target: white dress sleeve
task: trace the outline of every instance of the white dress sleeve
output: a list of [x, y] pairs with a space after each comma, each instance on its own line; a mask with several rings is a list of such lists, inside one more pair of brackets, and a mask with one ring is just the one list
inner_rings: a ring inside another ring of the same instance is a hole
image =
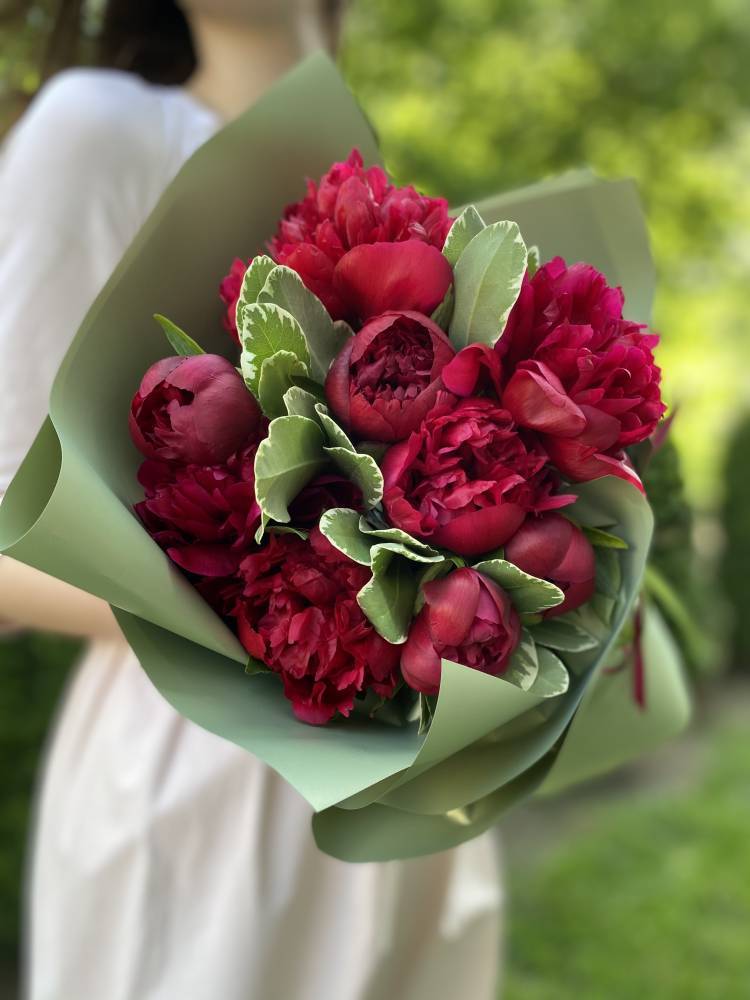
[[[54, 375], [83, 317], [161, 191], [160, 173], [153, 163], [159, 123], [154, 114], [154, 103], [143, 100], [142, 110], [136, 105], [145, 85], [119, 74], [90, 70], [68, 70], [47, 83], [7, 139], [0, 156], [0, 498], [23, 459], [45, 417]], [[128, 114], [117, 113], [126, 101]]]

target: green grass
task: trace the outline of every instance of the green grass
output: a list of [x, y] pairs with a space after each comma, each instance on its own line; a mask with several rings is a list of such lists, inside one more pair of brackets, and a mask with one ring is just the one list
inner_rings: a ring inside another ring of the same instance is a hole
[[504, 1000], [737, 1000], [750, 996], [750, 748], [748, 736], [749, 705], [746, 693], [740, 707], [721, 714], [695, 739], [673, 748], [655, 762], [660, 778], [603, 800], [589, 794], [564, 803], [546, 802], [535, 806], [507, 827], [505, 834], [510, 904]]

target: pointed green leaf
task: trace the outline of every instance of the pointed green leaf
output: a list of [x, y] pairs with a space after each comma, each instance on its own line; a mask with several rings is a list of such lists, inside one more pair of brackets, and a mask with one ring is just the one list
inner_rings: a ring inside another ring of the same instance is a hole
[[581, 652], [595, 647], [598, 643], [598, 639], [579, 625], [568, 620], [568, 616], [563, 616], [559, 618], [549, 618], [530, 628], [531, 633], [538, 646], [545, 646], [567, 652]]
[[550, 650], [543, 647], [537, 646], [537, 654], [539, 667], [536, 679], [529, 690], [533, 694], [546, 698], [559, 696], [568, 690], [570, 682], [570, 676], [564, 664], [558, 656]]
[[534, 641], [527, 629], [522, 629], [520, 641], [510, 660], [506, 669], [502, 675], [503, 679], [527, 692], [536, 680], [539, 669], [539, 664], [536, 646]]
[[333, 508], [323, 513], [319, 523], [320, 531], [331, 543], [336, 548], [354, 561], [363, 565], [370, 566], [372, 542], [362, 532], [359, 527], [360, 517], [359, 512], [346, 508]]
[[270, 423], [268, 436], [259, 445], [255, 460], [255, 489], [257, 499], [263, 513], [273, 520], [284, 523], [290, 520], [288, 505], [297, 495], [303, 487], [321, 471], [327, 463], [323, 449], [324, 435], [318, 423], [302, 416], [288, 416], [275, 419]]
[[242, 283], [236, 309], [236, 320], [237, 330], [241, 328], [241, 316], [245, 307], [256, 303], [259, 295], [269, 274], [277, 265], [269, 256], [260, 254], [252, 260], [245, 273]]
[[245, 668], [245, 673], [250, 676], [269, 673], [272, 672], [268, 666], [261, 661], [249, 656]]
[[311, 377], [322, 382], [325, 378], [331, 362], [351, 335], [351, 329], [345, 326], [335, 326], [329, 314], [317, 296], [308, 289], [295, 271], [280, 264], [270, 271], [257, 301], [273, 303], [284, 309], [296, 319], [303, 333], [309, 352]]
[[446, 334], [450, 326], [454, 308], [455, 296], [453, 285], [451, 284], [442, 301], [436, 308], [430, 317]]
[[622, 580], [622, 572], [619, 552], [611, 548], [599, 548], [596, 553], [596, 591], [612, 598], [616, 599], [620, 593]]
[[485, 224], [480, 214], [473, 205], [469, 205], [453, 223], [445, 241], [442, 252], [453, 268], [471, 240], [485, 228]]
[[527, 252], [517, 224], [511, 222], [498, 222], [484, 229], [472, 238], [459, 258], [454, 270], [455, 304], [450, 330], [450, 337], [455, 347], [460, 349], [475, 341], [493, 345], [502, 334], [508, 315], [519, 294], [527, 262]]
[[517, 611], [525, 613], [532, 613], [548, 609], [562, 603], [564, 595], [560, 588], [548, 581], [542, 580], [525, 573], [513, 564], [503, 559], [492, 559], [478, 563], [473, 568], [493, 580], [507, 592]]
[[310, 360], [306, 342], [300, 325], [292, 315], [280, 307], [270, 303], [257, 303], [246, 306], [241, 313], [240, 339], [242, 344], [241, 369], [246, 383], [254, 395], [258, 396], [261, 365], [268, 358], [281, 351], [292, 353], [309, 369]]
[[527, 269], [528, 277], [531, 278], [536, 273], [540, 266], [540, 251], [538, 246], [534, 245], [527, 248]]
[[303, 363], [296, 355], [286, 351], [279, 351], [262, 362], [258, 390], [258, 398], [265, 415], [272, 419], [276, 417], [287, 415], [287, 408], [285, 402], [285, 395], [292, 386], [292, 378], [296, 375], [306, 375], [307, 369]]
[[163, 315], [159, 314], [154, 314], [154, 318], [162, 328], [170, 345], [177, 355], [187, 357], [206, 353], [191, 337], [175, 324]]
[[625, 550], [629, 547], [624, 540], [602, 529], [593, 527], [583, 527], [582, 529], [591, 544], [595, 547], [609, 548], [616, 549]]

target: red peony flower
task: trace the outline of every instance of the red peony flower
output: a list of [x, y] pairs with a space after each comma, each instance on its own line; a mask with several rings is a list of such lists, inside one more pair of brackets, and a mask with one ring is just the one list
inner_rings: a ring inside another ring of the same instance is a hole
[[186, 464], [211, 465], [224, 463], [231, 455], [257, 439], [263, 417], [258, 404], [233, 366], [221, 356], [203, 354], [189, 357], [172, 357], [158, 361], [148, 369], [132, 402], [129, 423], [131, 438], [144, 457]]
[[585, 263], [568, 267], [560, 257], [543, 266], [531, 280], [526, 279], [505, 331], [497, 345], [505, 370], [512, 373], [502, 395], [502, 402], [519, 425], [539, 431], [554, 463], [565, 476], [577, 482], [613, 473], [638, 483], [637, 476], [624, 462], [623, 449], [650, 436], [666, 408], [660, 398], [660, 370], [654, 363], [653, 350], [659, 340], [641, 325], [622, 319], [623, 299], [621, 289], [608, 286], [603, 275]]
[[391, 523], [413, 535], [462, 555], [479, 555], [502, 545], [520, 526], [528, 512], [539, 512], [567, 505], [574, 497], [552, 495], [558, 481], [542, 450], [531, 437], [524, 437], [513, 424], [509, 413], [490, 399], [464, 399], [455, 406], [435, 409], [408, 439], [391, 447], [383, 458], [384, 507]]
[[528, 519], [505, 545], [505, 558], [530, 575], [553, 582], [565, 593], [564, 603], [545, 611], [545, 617], [557, 616], [573, 610], [588, 601], [594, 593], [596, 566], [593, 548], [581, 529], [559, 514], [550, 513]]
[[307, 542], [292, 534], [272, 535], [261, 550], [248, 556], [242, 563], [243, 595], [236, 610], [239, 637], [248, 652], [282, 677], [285, 692], [298, 719], [313, 724], [325, 724], [338, 712], [347, 717], [357, 695], [370, 690], [384, 697], [393, 696], [398, 680], [399, 648], [385, 641], [375, 631], [357, 604], [356, 594], [370, 577], [370, 571], [338, 552], [315, 527]]
[[135, 505], [135, 510], [149, 533], [175, 563], [185, 570], [200, 577], [217, 578], [227, 577], [236, 572], [241, 561], [254, 543], [254, 535], [260, 523], [260, 511], [255, 497], [253, 467], [256, 444], [235, 455], [224, 465], [204, 466], [198, 465], [178, 466], [149, 459], [141, 465], [138, 477], [147, 498]]
[[325, 384], [327, 400], [333, 412], [347, 430], [360, 439], [387, 442], [399, 441], [416, 429], [429, 411], [437, 404], [452, 401], [454, 397], [443, 389], [439, 374], [454, 355], [454, 350], [445, 334], [428, 317], [416, 312], [387, 312], [369, 321], [354, 337], [349, 339], [331, 366]]
[[[363, 320], [389, 309], [411, 309], [429, 314], [439, 304], [448, 288], [453, 273], [440, 253], [451, 224], [446, 201], [422, 196], [411, 187], [393, 186], [380, 166], [364, 168], [361, 154], [354, 149], [346, 161], [334, 164], [318, 184], [308, 181], [306, 197], [286, 208], [275, 237], [269, 242], [269, 251], [274, 260], [295, 270], [311, 291], [319, 297], [334, 319]], [[233, 331], [236, 277], [235, 271], [241, 263], [237, 261], [222, 285], [222, 296], [228, 305], [227, 325]], [[381, 248], [406, 242], [420, 244], [423, 249], [403, 257]], [[353, 248], [375, 244], [381, 249], [366, 257], [355, 254], [353, 260], [338, 266]]]
[[223, 321], [224, 326], [232, 335], [236, 342], [240, 343], [236, 322], [236, 311], [244, 277], [250, 262], [235, 258], [232, 264], [230, 271], [221, 282], [219, 288], [220, 297], [227, 306]]
[[502, 675], [520, 639], [521, 626], [519, 617], [505, 592], [491, 580], [470, 568], [462, 568], [452, 572], [444, 578], [425, 584], [423, 588], [425, 604], [412, 624], [401, 658], [401, 668], [405, 681], [410, 687], [429, 695], [438, 694], [441, 672], [441, 658], [456, 662], [492, 675]]

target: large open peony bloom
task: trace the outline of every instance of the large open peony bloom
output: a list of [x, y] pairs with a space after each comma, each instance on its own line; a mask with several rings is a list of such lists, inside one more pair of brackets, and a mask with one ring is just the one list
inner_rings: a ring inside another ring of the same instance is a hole
[[665, 410], [660, 394], [660, 371], [652, 356], [659, 337], [622, 317], [624, 299], [621, 289], [609, 287], [603, 275], [587, 264], [566, 265], [561, 258], [554, 258], [525, 283], [497, 347], [507, 380], [501, 401], [519, 425], [539, 431], [553, 462], [568, 479], [582, 481], [613, 473], [634, 481], [638, 479], [624, 461], [623, 449], [650, 436]]
[[519, 640], [521, 629], [520, 620], [507, 595], [496, 583], [470, 568], [461, 568], [438, 580], [425, 584], [423, 590], [425, 605], [413, 622], [401, 658], [401, 667], [405, 682], [414, 689], [430, 695], [437, 694], [440, 686], [441, 662], [443, 658], [492, 675], [502, 675]]
[[182, 466], [151, 460], [142, 463], [138, 476], [145, 493], [145, 499], [134, 506], [135, 510], [149, 533], [178, 566], [196, 576], [212, 578], [227, 577], [236, 572], [241, 561], [252, 546], [261, 517], [254, 490], [253, 462], [257, 446], [253, 445], [230, 457], [226, 464], [209, 466], [194, 465]]
[[390, 447], [381, 464], [384, 477], [384, 507], [391, 523], [411, 534], [464, 556], [480, 555], [500, 546], [517, 530], [529, 512], [539, 512], [567, 505], [574, 497], [553, 495], [558, 482], [545, 454], [531, 437], [524, 437], [515, 426], [508, 412], [490, 399], [472, 398], [434, 410], [408, 439]]
[[356, 594], [370, 577], [370, 571], [340, 553], [314, 528], [308, 542], [292, 534], [270, 535], [263, 549], [246, 557], [241, 566], [244, 587], [236, 612], [239, 638], [249, 653], [282, 677], [285, 692], [298, 719], [313, 724], [327, 723], [337, 712], [347, 717], [358, 694], [370, 691], [387, 698], [393, 695], [397, 684], [400, 648], [385, 641], [375, 631], [357, 604]]
[[[422, 196], [412, 187], [395, 187], [380, 166], [364, 167], [360, 152], [354, 149], [345, 162], [335, 163], [317, 184], [309, 180], [304, 199], [287, 207], [275, 237], [269, 242], [269, 251], [274, 260], [295, 270], [311, 291], [319, 297], [333, 318], [359, 322], [388, 309], [411, 309], [430, 314], [443, 298], [453, 276], [449, 265], [440, 252], [452, 222], [445, 199]], [[237, 259], [221, 285], [221, 295], [227, 305], [225, 325], [236, 336], [235, 311], [245, 265]], [[421, 245], [404, 254], [389, 248], [407, 242]], [[350, 252], [366, 245], [378, 247], [371, 251]]]
[[427, 414], [436, 404], [453, 401], [454, 397], [444, 389], [440, 377], [442, 370], [455, 353], [446, 335], [427, 317], [418, 312], [386, 312], [369, 321], [343, 348], [331, 365], [325, 387], [327, 400], [333, 412], [347, 430], [360, 439], [385, 442], [400, 441], [416, 429]]

